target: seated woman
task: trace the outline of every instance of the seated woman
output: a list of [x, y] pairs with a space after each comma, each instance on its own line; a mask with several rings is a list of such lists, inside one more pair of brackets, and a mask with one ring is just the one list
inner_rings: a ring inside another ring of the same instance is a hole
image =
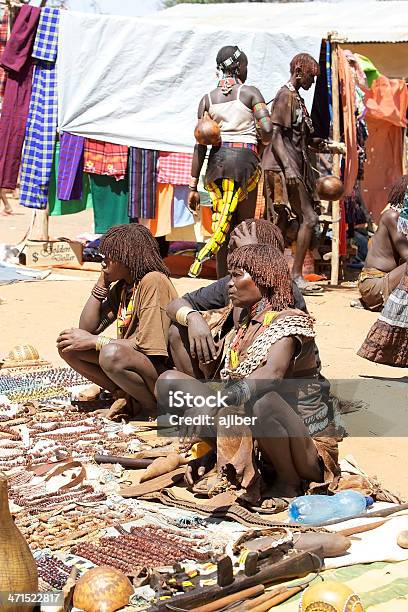
[[[211, 284], [198, 289], [172, 301], [167, 308], [167, 313], [172, 321], [169, 331], [170, 352], [176, 369], [198, 378], [202, 377], [211, 378], [219, 369], [222, 359], [223, 348], [226, 337], [231, 331], [240, 309], [234, 309], [229, 298], [228, 285], [231, 276], [228, 275]], [[247, 219], [237, 226], [231, 233], [228, 245], [228, 254], [236, 248], [250, 244], [269, 244], [284, 253], [284, 239], [278, 226], [265, 219]], [[306, 302], [294, 280], [292, 286], [295, 307], [307, 313]], [[316, 346], [316, 356], [320, 370], [320, 358]]]
[[393, 290], [385, 304], [383, 309], [377, 320], [373, 325], [357, 354], [361, 357], [373, 362], [394, 367], [408, 367], [408, 335], [407, 333], [408, 321], [407, 315], [408, 311], [408, 264], [404, 264], [404, 274], [398, 286]]
[[[141, 224], [117, 225], [106, 233], [101, 242], [100, 251], [104, 258], [101, 274], [81, 314], [78, 329], [62, 330], [57, 340], [57, 347], [62, 358], [75, 370], [116, 397], [126, 395], [136, 401], [136, 409], [151, 413], [155, 412], [154, 386], [160, 373], [166, 370], [169, 321], [165, 307], [178, 295], [169, 278], [169, 273], [160, 256], [157, 244], [149, 230]], [[102, 335], [103, 331], [115, 321], [117, 326], [117, 340]]]
[[[187, 480], [190, 486], [216, 464], [217, 477], [206, 487], [211, 494], [233, 488], [237, 497], [252, 505], [260, 500], [261, 466], [263, 471], [264, 484], [268, 484], [267, 501], [262, 504], [262, 511], [275, 511], [283, 509], [285, 505], [279, 502], [300, 494], [311, 488], [322, 490], [333, 488], [340, 474], [338, 464], [338, 439], [334, 437], [333, 416], [328, 407], [322, 400], [316, 357], [312, 319], [306, 314], [293, 309], [292, 281], [286, 261], [281, 253], [271, 245], [246, 245], [233, 251], [227, 259], [230, 273], [229, 294], [234, 306], [243, 308], [235, 335], [228, 348], [221, 378], [227, 383], [222, 392], [224, 408], [206, 409], [207, 420], [201, 420], [206, 425], [187, 433], [201, 437], [214, 449], [205, 456], [192, 462], [187, 470]], [[196, 381], [184, 373], [168, 371], [159, 378], [156, 388], [159, 405], [168, 405], [169, 392], [179, 390], [206, 398], [215, 395], [210, 385]], [[234, 427], [236, 413], [251, 417], [251, 430], [246, 427]], [[197, 409], [189, 409], [186, 414], [196, 414]], [[228, 414], [233, 417], [228, 426]], [[255, 455], [253, 438], [257, 451]]]

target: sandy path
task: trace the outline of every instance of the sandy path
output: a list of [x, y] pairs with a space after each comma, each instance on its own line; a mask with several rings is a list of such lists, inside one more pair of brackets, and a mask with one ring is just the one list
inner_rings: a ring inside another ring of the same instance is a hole
[[[408, 498], [408, 472], [403, 466], [407, 455], [408, 413], [406, 370], [376, 365], [359, 358], [356, 353], [370, 326], [377, 319], [375, 314], [349, 308], [349, 301], [357, 296], [355, 288], [328, 289], [323, 296], [308, 298], [308, 307], [316, 319], [317, 339], [321, 355], [324, 373], [332, 382], [334, 389], [341, 390], [342, 397], [365, 400], [368, 407], [346, 417], [347, 427], [354, 434], [342, 442], [341, 449], [342, 456], [352, 453], [363, 469], [372, 475], [376, 474], [386, 487], [396, 490]], [[21, 343], [30, 343], [38, 348], [42, 357], [56, 364], [61, 362], [55, 346], [55, 340], [60, 330], [77, 325], [81, 309], [98, 274], [73, 271], [63, 273], [82, 280], [46, 281], [0, 286], [0, 297], [7, 301], [0, 306], [0, 356], [6, 354], [14, 346]], [[92, 231], [92, 215], [88, 210], [80, 214], [51, 219], [50, 226], [52, 235], [74, 237], [81, 233]], [[15, 243], [22, 239], [29, 222], [31, 213], [20, 208], [14, 217], [0, 217], [0, 242]], [[186, 279], [175, 279], [174, 284], [181, 294], [201, 285], [205, 281]]]

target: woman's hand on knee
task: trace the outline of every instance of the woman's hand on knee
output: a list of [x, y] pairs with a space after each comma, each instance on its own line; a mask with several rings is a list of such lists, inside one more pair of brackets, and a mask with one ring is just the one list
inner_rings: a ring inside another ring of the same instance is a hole
[[60, 333], [57, 339], [57, 349], [63, 354], [68, 352], [77, 351], [95, 350], [97, 337], [84, 330], [70, 328], [72, 329], [65, 330]]

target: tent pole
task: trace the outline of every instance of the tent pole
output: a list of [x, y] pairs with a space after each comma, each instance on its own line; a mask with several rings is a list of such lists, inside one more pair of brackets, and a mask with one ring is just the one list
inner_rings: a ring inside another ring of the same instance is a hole
[[[333, 130], [332, 137], [335, 142], [340, 142], [340, 106], [339, 93], [338, 60], [338, 43], [335, 39], [335, 32], [328, 35], [331, 42], [332, 97], [333, 113]], [[331, 269], [331, 285], [338, 285], [339, 271], [340, 226], [340, 201], [332, 201], [332, 246]], [[338, 152], [333, 155], [333, 175], [340, 177], [340, 156]]]
[[48, 241], [49, 237], [49, 217], [48, 208], [45, 210], [35, 210], [33, 214], [33, 220], [30, 232], [28, 238], [30, 240], [44, 241]]

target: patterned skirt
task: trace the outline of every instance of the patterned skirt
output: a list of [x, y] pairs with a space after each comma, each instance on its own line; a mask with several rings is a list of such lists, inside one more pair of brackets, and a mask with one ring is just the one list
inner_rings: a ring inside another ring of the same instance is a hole
[[260, 178], [261, 173], [258, 156], [253, 150], [246, 148], [222, 146], [212, 148], [210, 155], [205, 181], [205, 186], [210, 195], [213, 210], [212, 221], [212, 235], [210, 239], [200, 251], [190, 268], [188, 276], [197, 277], [201, 270], [203, 263], [217, 253], [224, 242], [230, 230], [232, 217], [239, 203], [246, 199], [248, 194], [256, 188]]
[[408, 367], [408, 263], [404, 275], [397, 288], [390, 295], [377, 321], [370, 330], [358, 353], [359, 356], [371, 361], [382, 364], [397, 367]]

